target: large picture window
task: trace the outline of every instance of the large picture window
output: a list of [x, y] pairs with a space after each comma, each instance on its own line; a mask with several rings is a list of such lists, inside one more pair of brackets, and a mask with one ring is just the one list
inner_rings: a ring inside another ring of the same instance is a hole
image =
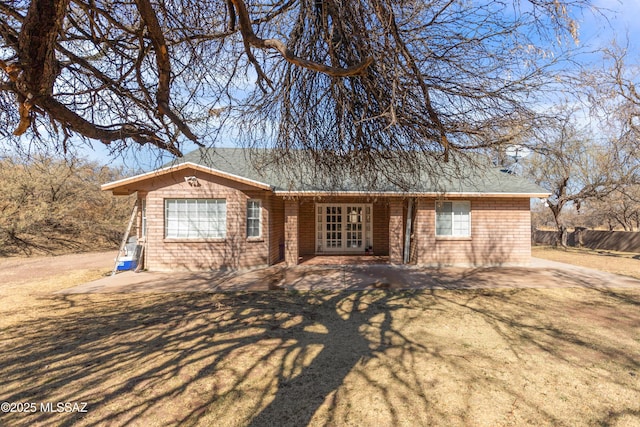
[[201, 239], [208, 238], [226, 238], [226, 199], [165, 199], [165, 238], [172, 238]]
[[436, 204], [436, 236], [445, 236], [468, 237], [471, 235], [470, 209], [470, 201], [438, 201]]
[[261, 204], [260, 200], [247, 200], [247, 237], [252, 238], [257, 238], [261, 236]]

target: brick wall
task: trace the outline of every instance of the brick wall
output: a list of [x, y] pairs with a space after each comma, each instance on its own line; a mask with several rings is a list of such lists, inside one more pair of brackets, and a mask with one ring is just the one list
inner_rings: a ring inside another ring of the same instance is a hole
[[[270, 217], [270, 210], [274, 209], [269, 199], [271, 193], [226, 179], [185, 170], [154, 179], [146, 195], [147, 207], [147, 224], [148, 236], [146, 261], [148, 270], [207, 270], [224, 268], [239, 269], [269, 264], [270, 235], [268, 228]], [[165, 238], [164, 200], [172, 198], [180, 199], [187, 198], [219, 198], [226, 199], [227, 217], [226, 239], [190, 240]], [[246, 203], [249, 198], [262, 199], [262, 237], [258, 239], [246, 239]], [[196, 174], [201, 186], [193, 187], [184, 181], [184, 177]]]
[[389, 233], [389, 260], [391, 263], [398, 264], [402, 263], [403, 259], [404, 229], [404, 201], [399, 198], [394, 198], [389, 200], [389, 221], [388, 225]]
[[469, 198], [471, 206], [471, 238], [447, 238], [435, 236], [435, 199], [419, 198], [417, 204], [412, 245], [417, 245], [415, 254], [412, 261], [421, 265], [525, 265], [529, 263], [531, 254], [530, 233], [530, 203], [528, 198]]
[[374, 255], [389, 256], [389, 199], [378, 199], [373, 204], [373, 239]]
[[299, 219], [299, 224], [298, 228], [299, 236], [299, 247], [301, 256], [312, 255], [315, 253], [315, 203], [313, 198], [303, 198], [300, 200]]
[[287, 265], [298, 265], [300, 253], [298, 233], [299, 229], [299, 200], [284, 200], [284, 223], [285, 245], [285, 261]]
[[270, 195], [269, 200], [270, 209], [269, 210], [269, 260], [270, 264], [274, 264], [284, 259], [284, 247], [285, 243], [284, 228], [284, 202], [282, 198], [271, 196]]

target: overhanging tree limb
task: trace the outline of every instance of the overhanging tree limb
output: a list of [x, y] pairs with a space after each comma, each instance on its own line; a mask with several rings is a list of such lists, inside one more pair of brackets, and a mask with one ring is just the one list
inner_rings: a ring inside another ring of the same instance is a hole
[[19, 91], [17, 95], [20, 114], [20, 122], [13, 134], [22, 135], [31, 125], [31, 110], [38, 97], [47, 96], [52, 93], [54, 84], [59, 71], [59, 66], [55, 57], [55, 45], [60, 32], [69, 2], [69, 0], [32, 0], [22, 26], [18, 39], [18, 64], [16, 64], [20, 71], [15, 80], [16, 86]]
[[[425, 79], [416, 62], [399, 33], [395, 15], [391, 8], [386, 7], [383, 2], [376, 0], [376, 9], [382, 19], [382, 22], [386, 22], [393, 38], [401, 53], [415, 77], [422, 93], [424, 105], [427, 111], [429, 117], [435, 125], [440, 135], [440, 143], [444, 150], [444, 161], [448, 162], [449, 158], [450, 146], [447, 136], [447, 132], [438, 112], [434, 108], [429, 89], [425, 81]], [[454, 3], [450, 1], [437, 13], [433, 15], [432, 22], [449, 7]]]
[[156, 94], [158, 112], [162, 115], [167, 116], [178, 128], [187, 137], [194, 142], [198, 143], [198, 139], [184, 122], [169, 108], [170, 92], [171, 70], [171, 64], [168, 50], [166, 42], [156, 14], [149, 0], [136, 0], [136, 4], [142, 18], [146, 25], [154, 47], [158, 72], [158, 86]]
[[[565, 11], [588, 4], [590, 0], [528, 0], [514, 3], [515, 14], [505, 10], [502, 1], [460, 2], [449, 0], [398, 2], [394, 0], [272, 0], [258, 3], [245, 0], [98, 0], [3, 0], [0, 5], [0, 59], [7, 64], [0, 73], [1, 137], [16, 142], [9, 134], [18, 126], [19, 133], [32, 133], [64, 145], [70, 135], [103, 140], [119, 151], [134, 144], [151, 143], [179, 154], [190, 140], [214, 144], [224, 135], [239, 133], [238, 139], [247, 144], [283, 148], [282, 153], [301, 149], [313, 151], [315, 161], [335, 170], [335, 159], [348, 159], [343, 167], [361, 171], [407, 169], [406, 161], [396, 165], [382, 164], [387, 151], [433, 153], [436, 161], [456, 152], [500, 145], [508, 132], [500, 131], [533, 116], [537, 90], [556, 82], [558, 55], [543, 55], [554, 48], [543, 44], [535, 29], [553, 28], [553, 44], [561, 31], [571, 32]], [[31, 81], [23, 61], [34, 46], [44, 46], [40, 63], [41, 82]], [[53, 14], [34, 19], [34, 8], [39, 5], [69, 5]], [[8, 105], [17, 97], [21, 108], [22, 128], [17, 125], [20, 114]], [[39, 39], [32, 45], [23, 41], [43, 33], [50, 39]], [[224, 107], [224, 117], [207, 113]], [[258, 85], [250, 81], [257, 72]], [[337, 157], [324, 155], [331, 150]]]
[[[231, 0], [237, 13], [241, 33], [247, 47], [247, 55], [253, 56], [247, 46], [252, 46], [261, 49], [272, 49], [278, 51], [284, 59], [293, 64], [302, 67], [334, 77], [342, 77], [355, 76], [364, 72], [373, 62], [373, 58], [368, 58], [354, 65], [343, 68], [330, 66], [322, 64], [299, 57], [289, 50], [285, 44], [281, 41], [276, 39], [263, 39], [256, 36], [253, 30], [251, 20], [244, 0]], [[254, 58], [252, 61], [258, 68], [258, 73], [263, 73]]]
[[114, 129], [110, 129], [95, 125], [72, 111], [64, 105], [50, 97], [42, 97], [37, 105], [41, 105], [56, 120], [75, 131], [92, 139], [98, 140], [106, 144], [118, 140], [130, 138], [142, 145], [149, 143], [176, 156], [182, 156], [181, 152], [174, 144], [165, 142], [156, 135], [153, 131], [137, 126], [126, 124], [119, 126]]

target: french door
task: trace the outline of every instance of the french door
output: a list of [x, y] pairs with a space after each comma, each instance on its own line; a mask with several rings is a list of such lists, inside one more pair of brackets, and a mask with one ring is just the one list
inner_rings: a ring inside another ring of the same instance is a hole
[[372, 217], [372, 209], [371, 204], [346, 203], [348, 204], [316, 204], [316, 249], [317, 253], [336, 252], [363, 252], [372, 245], [372, 235], [371, 231]]

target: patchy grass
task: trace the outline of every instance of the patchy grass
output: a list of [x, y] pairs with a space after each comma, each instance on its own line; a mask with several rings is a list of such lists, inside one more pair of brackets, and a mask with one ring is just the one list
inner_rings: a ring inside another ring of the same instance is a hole
[[0, 285], [0, 402], [88, 402], [87, 413], [0, 414], [1, 426], [97, 426], [152, 426], [195, 425], [199, 426], [452, 425], [496, 426], [519, 425], [636, 425], [640, 424], [640, 289], [495, 289], [452, 291], [271, 292], [220, 294], [102, 294], [54, 296], [50, 293], [109, 270], [92, 268], [47, 279]]
[[592, 268], [608, 272], [632, 277], [640, 279], [640, 254], [602, 250], [595, 250], [587, 248], [577, 248], [569, 247], [565, 248], [548, 246], [534, 246], [532, 249], [533, 256], [554, 261], [562, 262], [574, 265]]

